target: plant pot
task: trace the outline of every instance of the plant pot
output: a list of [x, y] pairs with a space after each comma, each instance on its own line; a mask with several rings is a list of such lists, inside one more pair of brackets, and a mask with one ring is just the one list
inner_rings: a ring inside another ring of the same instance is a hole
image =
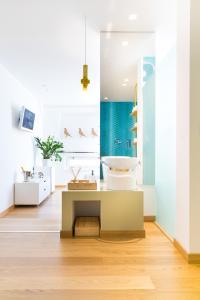
[[51, 160], [49, 159], [43, 159], [43, 167], [46, 168], [51, 166]]

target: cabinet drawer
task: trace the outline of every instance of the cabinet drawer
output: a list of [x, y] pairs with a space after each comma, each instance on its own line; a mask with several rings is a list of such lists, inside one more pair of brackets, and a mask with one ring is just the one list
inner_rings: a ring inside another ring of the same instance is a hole
[[50, 180], [48, 179], [42, 179], [39, 186], [39, 200], [40, 202], [44, 200], [50, 193]]
[[39, 184], [37, 183], [16, 183], [15, 186], [15, 205], [38, 205], [38, 194]]

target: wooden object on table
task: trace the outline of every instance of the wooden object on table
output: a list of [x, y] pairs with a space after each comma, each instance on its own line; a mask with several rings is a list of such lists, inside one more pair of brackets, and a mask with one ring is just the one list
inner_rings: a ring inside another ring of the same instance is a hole
[[77, 180], [75, 181], [73, 180], [68, 183], [68, 190], [97, 190], [97, 183], [95, 182], [91, 182], [88, 180]]
[[99, 236], [100, 232], [100, 226], [99, 217], [77, 217], [75, 222], [74, 233], [75, 237], [95, 237]]
[[77, 181], [77, 178], [81, 170], [81, 168], [80, 166], [75, 174], [75, 170], [74, 167], [71, 167], [71, 170], [74, 177], [72, 181], [75, 182]]

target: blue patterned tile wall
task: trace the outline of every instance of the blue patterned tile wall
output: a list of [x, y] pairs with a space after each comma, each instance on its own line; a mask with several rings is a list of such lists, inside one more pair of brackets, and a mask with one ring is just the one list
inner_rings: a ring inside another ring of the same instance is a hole
[[101, 107], [100, 126], [101, 130], [100, 141], [100, 148], [101, 156], [136, 156], [136, 148], [132, 143], [135, 133], [130, 130], [134, 125], [134, 118], [130, 114], [133, 108], [133, 102], [101, 102]]

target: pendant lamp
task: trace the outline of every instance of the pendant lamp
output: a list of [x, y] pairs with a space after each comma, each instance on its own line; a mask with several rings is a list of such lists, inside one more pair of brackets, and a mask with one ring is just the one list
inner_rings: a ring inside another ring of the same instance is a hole
[[81, 79], [81, 83], [83, 87], [83, 90], [86, 91], [89, 84], [90, 84], [90, 80], [88, 78], [88, 66], [86, 62], [87, 54], [87, 38], [86, 17], [85, 18], [85, 64], [83, 66], [83, 78]]

